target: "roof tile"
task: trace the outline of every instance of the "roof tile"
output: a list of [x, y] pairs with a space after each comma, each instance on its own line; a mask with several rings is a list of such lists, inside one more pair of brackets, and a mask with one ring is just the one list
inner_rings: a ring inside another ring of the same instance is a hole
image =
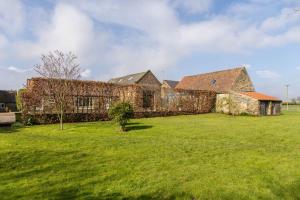
[[265, 101], [263, 100], [268, 101], [281, 101], [281, 100], [275, 97], [269, 96], [261, 93], [255, 92], [240, 92], [240, 94], [242, 94], [258, 100]]
[[241, 67], [232, 69], [213, 72], [202, 74], [191, 76], [185, 76], [179, 83], [176, 87], [177, 89], [198, 90], [210, 90], [218, 92], [228, 92], [231, 90], [234, 83], [238, 77], [240, 75], [241, 71], [245, 69], [244, 67]]

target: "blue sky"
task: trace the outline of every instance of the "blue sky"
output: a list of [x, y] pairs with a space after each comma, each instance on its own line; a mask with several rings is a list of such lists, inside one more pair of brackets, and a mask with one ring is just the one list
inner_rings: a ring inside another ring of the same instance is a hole
[[183, 76], [240, 66], [246, 66], [258, 91], [279, 97], [284, 99], [285, 84], [290, 84], [290, 97], [300, 96], [300, 13], [293, 10], [300, 7], [300, 0], [152, 0], [62, 0], [58, 1], [52, 0], [0, 0], [0, 89], [19, 89], [26, 83], [26, 79], [36, 75], [32, 69], [34, 65], [38, 63], [41, 55], [57, 49], [65, 52], [72, 51], [78, 56], [78, 60], [83, 70], [82, 79], [106, 80], [112, 77], [151, 69], [161, 79], [169, 79], [180, 80]]

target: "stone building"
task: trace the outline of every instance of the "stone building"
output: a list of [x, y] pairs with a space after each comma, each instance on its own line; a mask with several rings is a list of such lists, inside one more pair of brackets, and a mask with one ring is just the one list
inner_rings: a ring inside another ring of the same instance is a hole
[[190, 76], [186, 76], [180, 81], [176, 87], [177, 89], [196, 90], [205, 90], [214, 91], [220, 94], [227, 93], [231, 91], [246, 92], [254, 92], [255, 89], [245, 67], [236, 68], [225, 70], [213, 72]]
[[235, 115], [244, 115], [242, 114], [249, 115], [261, 116], [270, 115], [280, 115], [281, 111], [281, 100], [261, 93], [253, 92], [231, 92], [226, 94], [218, 94], [216, 102], [216, 112]]
[[180, 81], [176, 87], [176, 89], [193, 90], [203, 90], [214, 91], [217, 93], [216, 102], [216, 112], [238, 115], [238, 114], [261, 115], [276, 115], [280, 114], [281, 103], [280, 99], [256, 92], [250, 77], [245, 67], [240, 67], [231, 69], [213, 72], [191, 76], [186, 76]]
[[134, 94], [138, 94], [134, 96], [136, 102], [139, 102], [139, 111], [156, 111], [160, 110], [161, 104], [161, 84], [160, 82], [150, 70], [147, 70], [149, 71], [133, 74], [111, 79], [107, 82], [118, 85], [125, 86], [139, 86], [138, 88], [139, 92]]
[[0, 90], [0, 112], [9, 112], [9, 111], [13, 112], [17, 111], [16, 100], [16, 96], [17, 92], [16, 91], [8, 90], [10, 91], [4, 90]]
[[163, 80], [163, 82], [161, 86], [161, 94], [162, 98], [168, 97], [169, 96], [173, 96], [175, 91], [175, 89], [177, 85], [179, 82], [180, 81], [167, 80]]

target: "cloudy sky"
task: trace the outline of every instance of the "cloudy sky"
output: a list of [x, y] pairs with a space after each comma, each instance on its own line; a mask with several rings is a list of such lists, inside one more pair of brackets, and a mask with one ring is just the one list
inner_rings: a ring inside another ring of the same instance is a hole
[[92, 0], [86, 1], [82, 0], [0, 0], [0, 89], [18, 89], [24, 85], [28, 77], [36, 76], [31, 67], [40, 62], [40, 55], [54, 50], [73, 51], [78, 57], [78, 61], [84, 70], [82, 75], [84, 79], [106, 80], [110, 77], [151, 69], [161, 79], [170, 79], [179, 80], [185, 75], [189, 75], [239, 66], [246, 66], [258, 91], [284, 98], [285, 83], [291, 84], [290, 93], [292, 97], [300, 96], [300, 12], [294, 12], [300, 5], [300, 0]]

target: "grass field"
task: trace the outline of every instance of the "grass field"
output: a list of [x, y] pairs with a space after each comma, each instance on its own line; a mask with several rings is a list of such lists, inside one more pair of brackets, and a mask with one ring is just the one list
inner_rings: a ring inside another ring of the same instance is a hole
[[130, 131], [125, 134], [118, 132], [118, 128], [109, 122], [67, 124], [65, 132], [58, 131], [58, 125], [38, 126], [10, 129], [0, 128], [0, 199], [300, 199], [300, 111], [296, 109], [275, 117], [235, 117], [218, 114], [210, 114], [161, 118], [153, 118], [133, 120], [130, 126]]

